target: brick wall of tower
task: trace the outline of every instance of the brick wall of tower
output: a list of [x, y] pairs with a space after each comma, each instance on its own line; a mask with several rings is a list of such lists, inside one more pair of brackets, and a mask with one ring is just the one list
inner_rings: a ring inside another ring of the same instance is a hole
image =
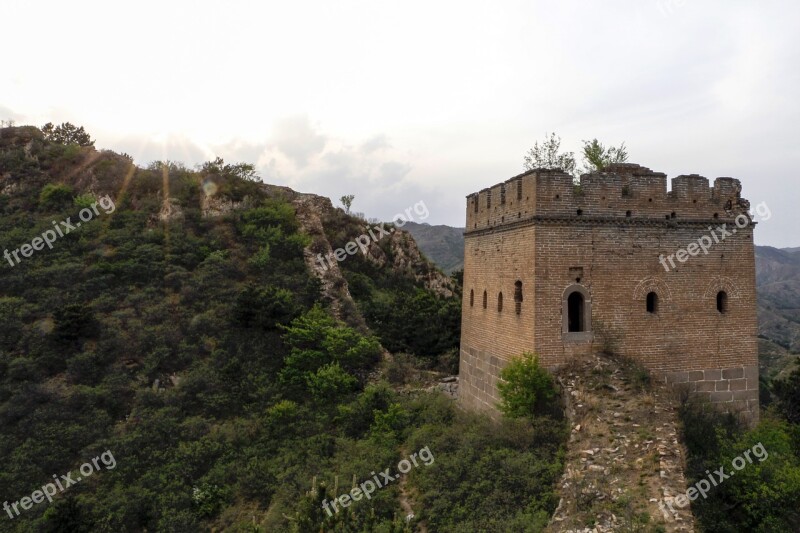
[[[611, 339], [617, 352], [640, 361], [657, 376], [733, 409], [758, 417], [758, 387], [753, 226], [749, 225], [683, 262], [673, 259], [675, 267], [666, 272], [658, 257], [674, 254], [725, 222], [729, 231], [735, 227], [734, 217], [747, 211], [748, 203], [740, 198], [739, 181], [718, 177], [712, 188], [702, 176], [681, 176], [672, 180], [672, 191], [666, 192], [666, 176], [635, 165], [619, 165], [602, 174], [583, 175], [580, 188], [573, 186], [571, 176], [553, 171], [532, 171], [468, 197], [461, 352], [461, 401], [465, 406], [492, 411], [498, 400], [495, 381], [507, 359], [533, 349], [548, 368], [559, 365], [581, 354], [600, 349], [604, 339]], [[578, 283], [591, 297], [592, 334], [578, 339], [563, 333], [563, 302], [565, 289]], [[513, 295], [515, 280], [523, 282], [524, 299], [520, 315], [515, 314]], [[722, 289], [728, 294], [727, 312], [718, 313], [715, 296]], [[650, 291], [659, 295], [656, 313], [647, 312], [645, 300]], [[497, 311], [497, 295], [502, 290], [505, 299], [502, 313]], [[508, 191], [520, 191], [512, 206]], [[482, 307], [482, 291], [487, 290], [487, 310]], [[475, 298], [470, 307], [470, 290]]]
[[[500, 372], [510, 358], [534, 349], [535, 307], [533, 284], [534, 274], [533, 270], [535, 246], [533, 233], [526, 229], [517, 229], [465, 241], [464, 294], [462, 305], [462, 326], [459, 393], [463, 405], [494, 414], [499, 397], [495, 386]], [[522, 299], [518, 313], [515, 299], [516, 281], [522, 281]], [[498, 299], [501, 291], [503, 295], [502, 311], [498, 309]], [[483, 307], [483, 292], [487, 293], [487, 306]]]

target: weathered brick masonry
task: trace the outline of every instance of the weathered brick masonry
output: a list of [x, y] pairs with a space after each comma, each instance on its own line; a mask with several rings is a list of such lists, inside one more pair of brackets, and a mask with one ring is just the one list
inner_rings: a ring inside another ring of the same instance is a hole
[[[535, 169], [467, 197], [459, 400], [467, 407], [496, 413], [498, 375], [508, 360], [528, 350], [537, 353], [545, 366], [552, 368], [611, 343], [619, 354], [637, 359], [659, 378], [680, 385], [753, 419], [758, 418], [758, 382], [753, 224], [748, 214], [749, 203], [741, 197], [739, 180], [718, 177], [710, 188], [708, 179], [695, 175], [673, 177], [671, 192], [666, 191], [666, 175], [634, 164], [611, 165], [605, 172], [582, 175], [579, 188], [573, 185], [572, 177], [559, 171]], [[696, 249], [681, 262], [674, 254], [704, 236], [709, 236], [708, 254]], [[722, 240], [719, 225], [731, 233]]]

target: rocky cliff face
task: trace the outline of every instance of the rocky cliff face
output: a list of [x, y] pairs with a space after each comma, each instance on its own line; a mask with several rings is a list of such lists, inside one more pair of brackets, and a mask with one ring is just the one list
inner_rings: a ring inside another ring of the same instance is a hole
[[453, 283], [451, 279], [440, 272], [428, 259], [424, 257], [411, 234], [402, 230], [392, 232], [387, 238], [392, 253], [388, 254], [374, 242], [370, 243], [367, 254], [367, 258], [381, 268], [389, 268], [406, 273], [417, 281], [423, 283], [425, 287], [442, 296], [449, 297], [453, 295]]
[[320, 280], [323, 297], [329, 301], [331, 309], [336, 317], [364, 332], [367, 328], [366, 323], [358, 312], [354, 301], [350, 293], [347, 282], [335, 261], [328, 264], [320, 264], [317, 259], [319, 254], [329, 256], [334, 252], [326, 236], [322, 220], [323, 215], [335, 209], [329, 199], [318, 195], [298, 193], [287, 188], [272, 188], [288, 198], [296, 209], [296, 215], [303, 229], [313, 240], [304, 252], [306, 264], [310, 271]]
[[[329, 198], [307, 193], [300, 193], [286, 187], [265, 185], [271, 194], [282, 196], [292, 203], [303, 229], [313, 239], [305, 252], [306, 265], [321, 282], [323, 296], [328, 300], [335, 315], [349, 324], [362, 330], [367, 328], [357, 309], [346, 281], [336, 261], [320, 263], [317, 256], [329, 257], [335, 252], [326, 235], [325, 224], [331, 220], [344, 219], [363, 228], [366, 235], [370, 224], [333, 206]], [[453, 281], [424, 256], [409, 233], [400, 229], [391, 229], [387, 235], [377, 241], [370, 240], [365, 255], [366, 259], [381, 268], [391, 269], [407, 276], [439, 295], [447, 297], [453, 296], [455, 288]], [[354, 234], [348, 236], [352, 241], [359, 236]]]

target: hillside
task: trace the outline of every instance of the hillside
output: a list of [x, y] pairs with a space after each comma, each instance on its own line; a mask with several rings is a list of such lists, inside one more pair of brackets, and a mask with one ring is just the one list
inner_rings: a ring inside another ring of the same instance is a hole
[[409, 222], [402, 227], [412, 235], [420, 248], [425, 254], [429, 258], [445, 272], [450, 273], [463, 268], [464, 241], [463, 233], [464, 228], [455, 228], [444, 225], [431, 225], [422, 223]]
[[[213, 160], [194, 169], [166, 160], [137, 168], [128, 156], [95, 149], [88, 137], [69, 128], [60, 137], [33, 127], [0, 128], [0, 240], [8, 254], [0, 273], [0, 499], [7, 502], [0, 531], [288, 531], [390, 532], [517, 529], [518, 524], [545, 523], [555, 507], [554, 484], [560, 471], [557, 455], [563, 443], [563, 425], [542, 421], [542, 431], [512, 420], [497, 426], [456, 409], [451, 399], [435, 391], [438, 380], [456, 371], [460, 318], [460, 287], [423, 257], [410, 234], [386, 224], [384, 237], [357, 247], [357, 239], [370, 224], [335, 208], [327, 198], [260, 183], [250, 165]], [[326, 512], [323, 504], [386, 470], [396, 480], [341, 512]], [[415, 467], [401, 475], [397, 471], [413, 458]], [[51, 480], [74, 480], [60, 491]], [[53, 502], [37, 498], [52, 487]]]
[[761, 354], [762, 358], [766, 353], [769, 364], [761, 366], [770, 377], [780, 374], [786, 368], [792, 357], [800, 353], [800, 252], [792, 249], [781, 249], [757, 246], [756, 251], [756, 276], [758, 296], [759, 335], [769, 343]]

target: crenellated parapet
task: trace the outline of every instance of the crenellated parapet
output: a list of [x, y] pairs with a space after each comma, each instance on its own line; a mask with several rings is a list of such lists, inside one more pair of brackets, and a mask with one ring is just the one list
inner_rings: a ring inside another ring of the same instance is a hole
[[677, 176], [671, 180], [671, 190], [667, 192], [667, 175], [636, 164], [625, 163], [609, 165], [604, 171], [584, 174], [576, 184], [572, 176], [560, 170], [534, 169], [513, 177], [506, 181], [467, 196], [466, 232], [487, 229], [532, 219], [573, 219], [588, 222], [592, 220], [626, 223], [659, 223], [706, 222], [718, 219], [731, 220], [738, 214], [747, 212], [750, 203], [740, 197], [741, 187], [739, 180], [726, 177], [717, 178], [711, 187], [707, 178], [694, 174]]

